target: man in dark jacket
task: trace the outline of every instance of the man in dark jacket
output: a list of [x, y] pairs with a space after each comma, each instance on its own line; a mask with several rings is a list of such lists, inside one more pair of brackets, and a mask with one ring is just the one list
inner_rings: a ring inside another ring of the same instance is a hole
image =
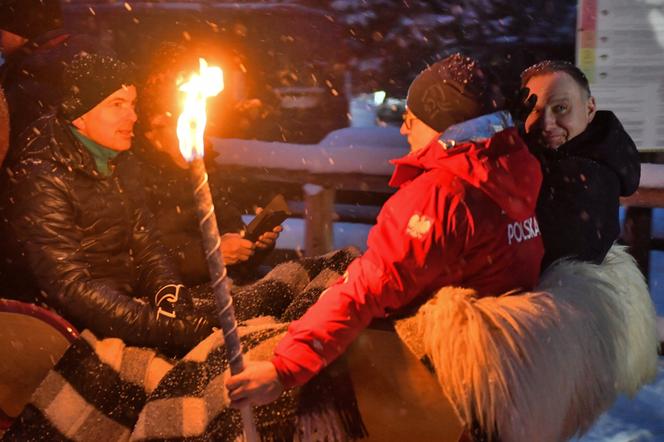
[[[142, 200], [139, 204], [149, 208], [155, 216], [159, 237], [175, 259], [179, 273], [187, 285], [196, 285], [210, 281], [196, 214], [189, 167], [179, 150], [176, 130], [178, 90], [176, 86], [177, 79], [198, 68], [200, 59], [182, 47], [166, 43], [155, 54], [139, 93], [139, 124], [130, 161], [121, 161], [117, 171], [132, 187], [131, 195]], [[359, 252], [353, 248], [346, 248], [324, 255], [280, 263], [262, 277], [262, 269], [257, 268], [274, 247], [282, 227], [277, 226], [251, 241], [243, 236], [245, 228], [240, 211], [232, 205], [231, 196], [218, 182], [221, 173], [215, 166], [214, 153], [206, 147], [206, 160], [221, 239], [220, 246], [224, 261], [233, 280], [233, 294], [236, 317], [240, 319], [269, 315], [285, 321], [298, 317], [317, 299], [321, 292], [341, 274]]]
[[[191, 174], [188, 168], [181, 167], [169, 154], [157, 149], [144, 133], [139, 132], [132, 150], [131, 165], [125, 160], [120, 172], [124, 179], [133, 181], [136, 188], [140, 188], [145, 205], [155, 216], [161, 240], [175, 260], [179, 273], [187, 285], [196, 285], [208, 282], [209, 276], [199, 228], [191, 182]], [[241, 217], [242, 213], [232, 205], [226, 194], [220, 191], [220, 186], [215, 185], [214, 164], [207, 166], [216, 214], [220, 214], [218, 218], [218, 226], [221, 236], [221, 248], [224, 261], [228, 267], [229, 275], [236, 284], [248, 279], [254, 266], [245, 266], [259, 261], [255, 259], [258, 250], [254, 242], [242, 238], [240, 233], [245, 227]], [[152, 122], [148, 121], [149, 130], [147, 135], [156, 130]], [[269, 246], [270, 252], [275, 244], [273, 240]], [[269, 233], [276, 238], [277, 233]]]
[[[181, 46], [165, 43], [159, 49], [150, 63], [146, 78], [140, 88], [138, 109], [140, 122], [134, 144], [135, 164], [136, 173], [128, 169], [124, 175], [135, 182], [137, 188], [142, 189], [146, 204], [156, 217], [161, 239], [175, 258], [180, 273], [188, 285], [196, 285], [209, 281], [209, 277], [200, 234], [191, 184], [191, 175], [188, 164], [180, 153], [176, 130], [179, 92], [176, 83], [178, 78], [198, 69], [199, 58]], [[272, 231], [264, 234], [254, 242], [242, 237], [241, 233], [245, 228], [240, 211], [231, 203], [231, 196], [216, 183], [219, 176], [212, 150], [208, 144], [205, 154], [206, 164], [221, 236], [221, 251], [230, 276], [237, 283], [251, 282], [260, 276], [255, 269], [274, 247], [282, 227], [278, 226]]]
[[5, 240], [10, 240], [14, 267], [23, 265], [22, 272], [14, 270], [24, 282], [35, 282], [37, 292], [28, 290], [29, 283], [17, 288], [12, 295], [37, 298], [54, 308], [77, 327], [89, 329], [101, 337], [118, 337], [131, 345], [155, 347], [172, 354], [180, 354], [191, 348], [211, 331], [214, 317], [196, 311], [155, 233], [150, 212], [132, 202], [115, 170], [115, 157], [131, 147], [136, 114], [134, 109], [136, 94], [132, 73], [127, 66], [111, 57], [87, 54], [75, 58], [65, 71], [64, 78], [69, 92], [57, 115], [46, 116], [36, 121], [21, 143], [21, 154], [14, 166], [6, 171], [3, 200]]
[[17, 144], [21, 132], [30, 124], [41, 116], [54, 110], [62, 99], [61, 81], [63, 68], [75, 55], [84, 51], [97, 53], [101, 49], [95, 41], [82, 35], [72, 35], [62, 28], [62, 18], [59, 0], [0, 0], [0, 50], [5, 61], [0, 68], [0, 85], [4, 88], [11, 114], [10, 146]]
[[537, 97], [536, 105], [526, 119], [525, 126], [529, 145], [540, 161], [543, 173], [543, 181], [537, 205], [537, 215], [545, 246], [543, 269], [559, 258], [568, 257], [600, 264], [620, 232], [618, 213], [620, 196], [628, 196], [637, 190], [640, 178], [640, 163], [636, 146], [614, 114], [609, 111], [598, 111], [586, 77], [577, 67], [567, 62], [546, 60], [526, 69], [522, 74], [522, 85]]

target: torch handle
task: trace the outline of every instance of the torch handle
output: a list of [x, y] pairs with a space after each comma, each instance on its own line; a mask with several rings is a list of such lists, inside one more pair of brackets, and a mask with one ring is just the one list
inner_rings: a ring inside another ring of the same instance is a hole
[[[213, 289], [218, 310], [219, 324], [223, 333], [226, 353], [232, 375], [237, 374], [244, 370], [241, 343], [239, 338], [233, 305], [227, 279], [227, 273], [220, 247], [221, 241], [212, 198], [208, 182], [208, 178], [203, 159], [197, 158], [191, 162], [191, 172], [195, 184], [194, 195], [201, 233]], [[250, 442], [261, 441], [255, 426], [251, 406], [241, 409], [244, 427], [245, 439]]]

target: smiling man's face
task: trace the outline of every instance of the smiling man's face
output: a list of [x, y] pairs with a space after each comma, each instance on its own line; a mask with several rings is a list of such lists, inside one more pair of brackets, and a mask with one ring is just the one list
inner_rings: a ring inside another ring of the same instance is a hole
[[531, 94], [537, 95], [537, 102], [534, 108], [527, 118], [525, 124], [526, 132], [534, 137], [541, 146], [552, 149], [557, 149], [563, 144], [580, 134], [585, 130], [592, 120], [596, 110], [595, 101], [567, 72], [560, 72], [546, 73], [532, 77], [525, 86], [530, 89]]
[[137, 92], [135, 86], [131, 85], [122, 87], [109, 96], [85, 114], [73, 121], [73, 125], [85, 136], [103, 146], [116, 151], [124, 151], [130, 149], [132, 142], [134, 125], [137, 119], [135, 108]]

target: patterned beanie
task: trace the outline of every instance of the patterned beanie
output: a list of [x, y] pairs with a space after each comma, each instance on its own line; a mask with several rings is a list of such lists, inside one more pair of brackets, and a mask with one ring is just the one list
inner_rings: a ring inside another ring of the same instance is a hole
[[62, 26], [62, 16], [59, 0], [0, 0], [0, 30], [5, 30], [30, 40], [43, 34], [51, 30], [56, 29]]
[[133, 70], [126, 64], [111, 56], [104, 56], [97, 54], [83, 53], [76, 56], [73, 60], [65, 69], [63, 75], [64, 99], [60, 107], [60, 113], [67, 121], [72, 121], [86, 113], [115, 92], [125, 86], [135, 84], [135, 76]]
[[477, 117], [485, 113], [490, 108], [490, 100], [488, 90], [488, 80], [476, 61], [457, 53], [450, 56], [438, 62], [423, 70], [415, 79], [410, 86], [407, 97], [407, 107], [416, 117], [438, 132], [442, 132], [452, 125]]

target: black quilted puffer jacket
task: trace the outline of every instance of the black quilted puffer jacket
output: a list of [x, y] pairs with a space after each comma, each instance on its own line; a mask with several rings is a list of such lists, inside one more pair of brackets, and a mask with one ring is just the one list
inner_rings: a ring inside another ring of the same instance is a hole
[[21, 156], [12, 168], [4, 171], [2, 199], [3, 240], [10, 271], [5, 280], [19, 279], [22, 284], [14, 284], [13, 296], [24, 299], [32, 295], [26, 283], [34, 282], [41, 293], [40, 297], [80, 329], [88, 328], [101, 337], [118, 337], [132, 345], [155, 347], [172, 354], [180, 354], [191, 348], [212, 330], [209, 321], [195, 315], [185, 290], [179, 290], [176, 301], [173, 287], [159, 293], [163, 287], [180, 282], [169, 257], [154, 233], [152, 214], [128, 198], [116, 169], [109, 177], [100, 176], [95, 167], [93, 158], [73, 135], [65, 122], [53, 115], [38, 120], [23, 143]]

